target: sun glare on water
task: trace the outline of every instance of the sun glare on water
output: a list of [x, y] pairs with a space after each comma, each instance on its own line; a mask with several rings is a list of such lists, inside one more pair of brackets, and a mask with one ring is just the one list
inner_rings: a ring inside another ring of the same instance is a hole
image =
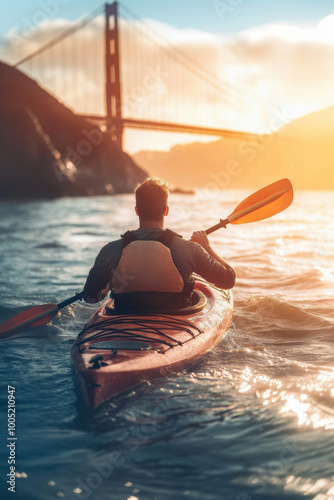
[[301, 377], [291, 378], [285, 383], [281, 380], [270, 377], [264, 374], [256, 374], [247, 365], [241, 373], [241, 382], [239, 388], [239, 392], [245, 393], [255, 390], [257, 397], [263, 400], [263, 406], [272, 406], [278, 404], [280, 408], [279, 413], [288, 416], [295, 416], [297, 419], [298, 426], [310, 426], [314, 428], [334, 429], [334, 412], [332, 409], [334, 394], [333, 384], [334, 380], [334, 370], [330, 367], [323, 369], [317, 374], [313, 373], [315, 367], [297, 362], [292, 363], [308, 372], [307, 376]]

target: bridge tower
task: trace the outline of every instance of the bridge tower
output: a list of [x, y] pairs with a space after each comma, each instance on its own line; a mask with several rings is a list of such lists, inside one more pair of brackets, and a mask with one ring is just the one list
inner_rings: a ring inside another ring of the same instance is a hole
[[122, 141], [123, 129], [121, 103], [120, 65], [119, 48], [118, 10], [117, 2], [110, 4], [105, 4], [105, 72], [106, 84], [105, 88], [106, 106], [106, 132], [110, 134], [112, 140], [116, 145], [122, 149]]

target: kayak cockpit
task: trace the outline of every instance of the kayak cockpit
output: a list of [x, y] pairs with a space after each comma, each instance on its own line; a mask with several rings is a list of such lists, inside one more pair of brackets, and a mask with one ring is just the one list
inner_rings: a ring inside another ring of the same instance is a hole
[[207, 303], [207, 299], [204, 293], [199, 290], [194, 290], [192, 294], [191, 303], [192, 304], [187, 307], [179, 309], [168, 309], [160, 310], [156, 309], [148, 310], [139, 310], [135, 311], [131, 310], [119, 310], [115, 309], [114, 305], [114, 301], [111, 301], [106, 304], [105, 309], [107, 315], [139, 314], [146, 315], [154, 314], [175, 315], [190, 315], [195, 314], [202, 311], [205, 307]]

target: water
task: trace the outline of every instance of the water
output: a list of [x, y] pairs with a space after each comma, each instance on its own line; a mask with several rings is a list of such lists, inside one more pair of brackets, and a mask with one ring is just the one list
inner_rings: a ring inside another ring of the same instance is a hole
[[[211, 235], [212, 245], [237, 269], [234, 322], [226, 338], [216, 350], [188, 370], [165, 379], [143, 384], [129, 393], [117, 397], [91, 418], [78, 409], [70, 361], [70, 351], [73, 340], [96, 307], [77, 302], [64, 310], [49, 324], [1, 342], [1, 497], [26, 500], [53, 499], [169, 500], [194, 499], [216, 500], [301, 499], [334, 500], [334, 403], [334, 193], [298, 193], [290, 209], [269, 220], [247, 225], [234, 225]], [[1, 202], [0, 238], [1, 242], [0, 313], [1, 321], [32, 305], [63, 300], [81, 290], [87, 273], [99, 248], [108, 241], [118, 237], [125, 229], [136, 227], [132, 196], [65, 199], [49, 202]], [[199, 193], [194, 196], [172, 195], [168, 225], [188, 238], [194, 229], [205, 229], [228, 215], [249, 192], [232, 190], [224, 193]], [[17, 439], [16, 446], [16, 497], [7, 491], [7, 385], [15, 386]]]

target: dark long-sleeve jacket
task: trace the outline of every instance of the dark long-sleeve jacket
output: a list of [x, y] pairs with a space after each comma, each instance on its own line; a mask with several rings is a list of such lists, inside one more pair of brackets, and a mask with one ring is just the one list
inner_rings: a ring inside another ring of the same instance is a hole
[[[171, 252], [172, 258], [185, 283], [193, 283], [194, 280], [193, 273], [198, 274], [207, 281], [222, 289], [229, 289], [233, 287], [235, 283], [235, 272], [231, 266], [222, 264], [215, 259], [199, 244], [176, 236], [171, 243]], [[89, 273], [84, 289], [84, 299], [88, 298], [97, 298], [99, 292], [105, 288], [109, 282], [112, 291], [112, 285], [111, 281], [122, 254], [124, 240], [120, 239], [109, 243], [102, 248], [98, 255], [92, 268]], [[140, 240], [142, 239], [155, 240], [160, 236], [165, 229], [155, 228], [146, 229], [140, 228], [135, 231], [136, 238]], [[118, 276], [118, 280], [123, 278]], [[126, 276], [122, 277], [126, 280]]]

